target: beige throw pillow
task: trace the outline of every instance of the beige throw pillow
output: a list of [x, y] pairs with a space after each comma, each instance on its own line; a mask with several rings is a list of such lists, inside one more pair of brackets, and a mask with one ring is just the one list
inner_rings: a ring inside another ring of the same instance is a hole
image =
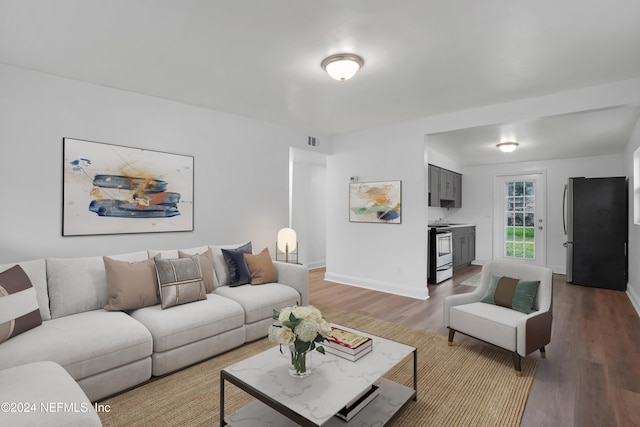
[[136, 262], [131, 262], [116, 260], [105, 256], [103, 259], [105, 267], [109, 300], [103, 309], [115, 311], [135, 309], [155, 305], [159, 303], [157, 278], [155, 267], [154, 260], [147, 260]]
[[[209, 293], [213, 292], [217, 286], [215, 278], [213, 258], [213, 253], [210, 247], [208, 250], [200, 254], [199, 255], [199, 259], [202, 273], [202, 277], [205, 285], [206, 292]], [[189, 258], [195, 254], [190, 254], [181, 250], [178, 251], [179, 258]]]
[[257, 285], [266, 283], [277, 282], [277, 276], [268, 248], [266, 248], [257, 255], [247, 254], [243, 254], [251, 275], [251, 285]]

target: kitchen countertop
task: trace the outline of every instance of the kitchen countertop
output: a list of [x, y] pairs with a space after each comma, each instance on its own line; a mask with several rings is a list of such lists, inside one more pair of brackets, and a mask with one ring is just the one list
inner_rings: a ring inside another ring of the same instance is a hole
[[473, 223], [453, 223], [448, 225], [452, 228], [455, 228], [470, 227], [474, 227], [477, 225]]
[[477, 226], [476, 225], [475, 223], [450, 223], [448, 224], [429, 224], [428, 227], [447, 226], [451, 228], [473, 227]]

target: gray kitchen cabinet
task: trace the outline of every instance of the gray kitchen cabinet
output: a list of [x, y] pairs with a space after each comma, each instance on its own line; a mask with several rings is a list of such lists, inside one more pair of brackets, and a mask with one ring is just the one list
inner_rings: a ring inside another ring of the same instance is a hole
[[440, 200], [454, 200], [453, 193], [453, 175], [454, 173], [445, 169], [440, 169], [440, 187], [439, 185], [440, 193]]
[[429, 176], [428, 189], [429, 187], [428, 202], [428, 206], [440, 207], [440, 174], [441, 168], [430, 164], [428, 166]]
[[457, 173], [453, 173], [453, 192], [454, 208], [461, 208], [461, 193], [462, 175]]
[[470, 265], [475, 258], [475, 226], [465, 226], [461, 227], [452, 227], [453, 247], [453, 268], [454, 270]]
[[462, 175], [457, 173], [428, 163], [428, 206], [434, 207], [461, 208], [462, 182]]

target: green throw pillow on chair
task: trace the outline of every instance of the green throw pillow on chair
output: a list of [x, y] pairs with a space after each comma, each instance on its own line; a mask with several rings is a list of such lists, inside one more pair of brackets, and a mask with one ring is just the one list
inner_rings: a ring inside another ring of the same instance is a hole
[[501, 306], [513, 309], [526, 314], [530, 314], [533, 310], [533, 305], [540, 281], [526, 281], [504, 276], [499, 276], [492, 274], [487, 292], [481, 301], [487, 303]]

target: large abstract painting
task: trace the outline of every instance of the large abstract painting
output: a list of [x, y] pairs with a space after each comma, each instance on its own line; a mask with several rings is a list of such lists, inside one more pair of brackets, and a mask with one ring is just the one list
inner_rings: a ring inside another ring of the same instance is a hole
[[372, 182], [350, 183], [349, 209], [350, 221], [355, 222], [380, 223], [401, 223], [401, 181], [385, 181], [381, 182]]
[[63, 236], [132, 233], [193, 231], [193, 203], [194, 161], [193, 157], [143, 149], [64, 138]]

